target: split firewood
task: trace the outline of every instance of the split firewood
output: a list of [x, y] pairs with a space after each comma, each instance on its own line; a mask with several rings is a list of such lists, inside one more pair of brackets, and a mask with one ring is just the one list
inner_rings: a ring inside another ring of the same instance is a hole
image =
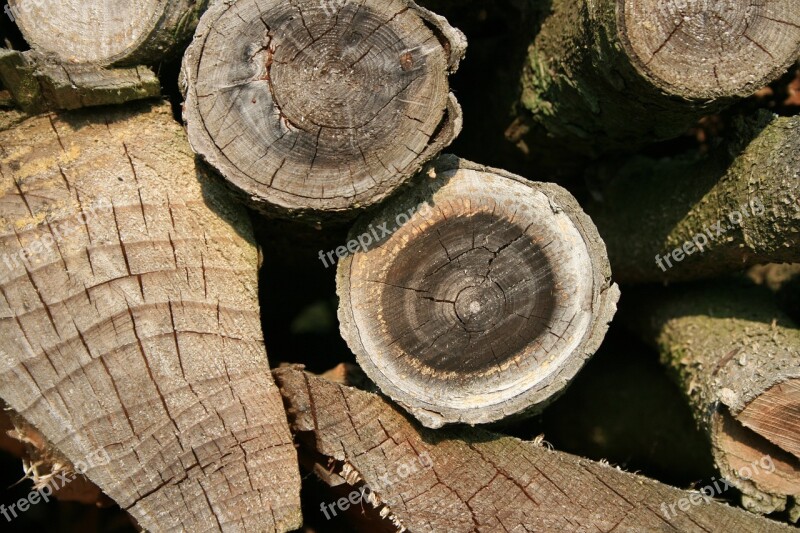
[[181, 51], [183, 45], [191, 38], [200, 15], [209, 0], [137, 0], [133, 2], [119, 2], [115, 0], [61, 0], [57, 2], [36, 0], [9, 0], [5, 12], [17, 25], [25, 39], [34, 51], [48, 57], [55, 63], [89, 65], [96, 67], [149, 65], [156, 64]]
[[407, 0], [344, 2], [312, 0], [285, 1], [271, 0], [264, 2], [215, 3], [202, 17], [195, 39], [185, 55], [182, 73], [186, 95], [184, 114], [192, 147], [227, 179], [244, 200], [263, 212], [318, 221], [348, 215], [385, 199], [455, 138], [461, 128], [461, 109], [448, 88], [448, 74], [455, 71], [465, 51], [466, 39], [444, 19]]
[[447, 429], [434, 431], [416, 426], [381, 396], [336, 384], [295, 369], [279, 369], [274, 373], [288, 408], [291, 424], [300, 444], [300, 453], [322, 462], [316, 472], [331, 471], [326, 459], [332, 462], [336, 482], [341, 479], [354, 486], [350, 497], [322, 503], [319, 511], [328, 517], [357, 505], [380, 507], [380, 514], [402, 530], [467, 532], [476, 531], [563, 531], [792, 531], [789, 527], [713, 501], [724, 494], [727, 485], [717, 479], [699, 492], [687, 492], [599, 463], [479, 429]]
[[609, 149], [631, 149], [648, 142], [676, 137], [683, 133], [702, 116], [752, 94], [780, 76], [800, 57], [800, 13], [794, 0], [779, 0], [763, 3], [724, 0], [698, 2], [681, 0], [554, 0], [550, 15], [530, 49], [522, 80], [523, 88], [522, 103], [552, 135], [563, 138], [571, 148], [595, 153]]
[[101, 454], [109, 459], [89, 465], [84, 475], [132, 515], [142, 528], [154, 531], [182, 529], [292, 530], [300, 525], [299, 494], [300, 482], [295, 453], [279, 394], [271, 379], [260, 326], [257, 290], [257, 257], [247, 213], [228, 200], [225, 190], [198, 168], [182, 129], [174, 120], [168, 103], [33, 117], [0, 134], [0, 337], [3, 341], [0, 363], [0, 396], [73, 465]]
[[649, 292], [630, 305], [624, 316], [643, 337], [658, 346], [662, 360], [673, 372], [689, 399], [699, 426], [708, 434], [716, 464], [725, 479], [742, 491], [744, 505], [753, 511], [765, 513], [787, 509], [792, 520], [800, 519], [800, 377], [800, 329], [776, 307], [772, 293], [757, 287], [709, 286]]
[[28, 52], [22, 53], [12, 50], [0, 49], [0, 80], [10, 91], [18, 106], [31, 114], [39, 113], [47, 109], [60, 110], [69, 110], [84, 107], [118, 104], [160, 96], [161, 89], [160, 83], [151, 69], [143, 66], [105, 70], [90, 66], [51, 63], [38, 54]]
[[593, 224], [569, 193], [556, 185], [531, 182], [500, 170], [490, 169], [447, 155], [428, 168], [425, 183], [388, 202], [377, 215], [363, 218], [352, 228], [348, 245], [335, 251], [340, 258], [337, 276], [341, 333], [369, 377], [388, 395], [430, 428], [457, 422], [475, 424], [496, 421], [512, 415], [535, 413], [567, 386], [588, 358], [598, 349], [616, 309], [619, 291], [611, 281], [606, 249]]
[[753, 264], [776, 262], [800, 262], [800, 117], [780, 118], [764, 112], [756, 117], [740, 121], [737, 127], [738, 138], [728, 146], [701, 160], [690, 157], [665, 161], [637, 158], [615, 172], [611, 182], [599, 191], [598, 200], [588, 209], [607, 244], [615, 279], [625, 283], [694, 280], [740, 271]]

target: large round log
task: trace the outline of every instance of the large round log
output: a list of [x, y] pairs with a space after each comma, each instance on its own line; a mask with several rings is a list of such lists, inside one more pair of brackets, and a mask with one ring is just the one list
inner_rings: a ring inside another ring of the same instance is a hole
[[461, 111], [454, 97], [448, 91], [448, 73], [455, 71], [467, 45], [462, 34], [449, 26], [445, 20], [407, 0], [351, 2], [272, 1], [217, 3], [203, 15], [194, 41], [184, 57], [183, 73], [186, 95], [184, 114], [192, 147], [217, 170], [258, 210], [290, 216], [324, 218], [334, 212], [349, 212], [379, 202], [413, 176], [420, 167], [454, 139], [461, 127]]
[[361, 219], [351, 231], [348, 247], [357, 252], [339, 263], [337, 278], [341, 332], [369, 377], [386, 393], [430, 428], [457, 422], [473, 424], [491, 422], [526, 411], [534, 412], [564, 388], [599, 345], [614, 313], [619, 290], [611, 282], [606, 250], [592, 223], [568, 192], [555, 185], [538, 183], [451, 157], [442, 157], [428, 172], [433, 179], [385, 205], [377, 216]]
[[197, 167], [181, 126], [175, 122], [168, 103], [33, 117], [0, 134], [0, 396], [73, 465], [88, 464], [84, 474], [149, 531], [228, 529], [240, 531], [288, 531], [301, 525], [296, 455], [278, 391], [270, 377], [259, 317], [256, 249], [247, 212], [229, 200], [223, 187]]
[[736, 0], [695, 1], [677, 0], [554, 0], [550, 15], [530, 49], [523, 76], [522, 104], [533, 114], [533, 119], [553, 135], [565, 139], [571, 146], [591, 153], [611, 149], [628, 149], [645, 143], [680, 136], [702, 116], [752, 94], [784, 73], [800, 56], [800, 13], [794, 0], [759, 2]]
[[207, 4], [207, 0], [137, 0], [133, 2], [121, 2], [117, 0], [59, 0], [55, 1], [9, 0], [7, 14], [14, 20], [32, 49], [51, 58], [57, 63], [91, 65], [98, 67], [114, 65], [135, 66], [141, 64], [155, 64], [178, 51], [193, 34], [199, 15]]

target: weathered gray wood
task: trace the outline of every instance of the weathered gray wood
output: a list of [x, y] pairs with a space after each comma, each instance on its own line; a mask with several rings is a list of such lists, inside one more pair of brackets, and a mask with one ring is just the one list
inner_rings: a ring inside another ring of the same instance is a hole
[[524, 411], [534, 412], [562, 391], [600, 344], [615, 311], [620, 291], [610, 282], [611, 273], [603, 243], [592, 223], [569, 193], [556, 185], [530, 182], [522, 178], [445, 155], [426, 171], [422, 185], [384, 205], [377, 215], [361, 219], [350, 232], [350, 243], [373, 241], [339, 263], [337, 278], [341, 332], [369, 377], [386, 393], [430, 428], [455, 421], [473, 424], [495, 421]]
[[161, 93], [160, 82], [150, 68], [141, 66], [129, 68], [103, 69], [90, 65], [73, 65], [66, 63], [53, 63], [43, 56], [30, 52], [21, 53], [13, 50], [0, 49], [0, 80], [11, 92], [17, 105], [32, 115], [46, 110], [69, 110], [84, 107], [119, 104], [137, 100], [159, 97]]
[[764, 112], [741, 122], [729, 133], [738, 140], [701, 159], [687, 157], [664, 160], [637, 158], [607, 173], [612, 176], [610, 183], [600, 187], [595, 202], [587, 207], [607, 244], [616, 279], [626, 283], [696, 280], [736, 272], [754, 264], [773, 262], [800, 262], [800, 117], [780, 117]]
[[792, 428], [800, 427], [797, 385], [800, 378], [800, 329], [777, 308], [771, 294], [765, 289], [730, 286], [721, 284], [641, 293], [623, 316], [647, 341], [658, 346], [662, 360], [673, 372], [690, 401], [698, 424], [709, 436], [715, 461], [723, 476], [743, 493], [743, 502], [750, 510], [766, 513], [789, 508], [792, 520], [800, 519], [800, 458]]
[[423, 164], [451, 142], [461, 129], [461, 111], [453, 95], [448, 92], [448, 73], [455, 71], [467, 45], [464, 36], [437, 16], [407, 0], [347, 2], [321, 2], [317, 0], [269, 1], [255, 2], [217, 3], [203, 15], [193, 42], [184, 57], [183, 76], [186, 99], [184, 114], [192, 147], [217, 170], [256, 208], [269, 213], [319, 220], [340, 212], [348, 214], [383, 200], [416, 173]]
[[753, 93], [781, 75], [800, 57], [800, 13], [794, 0], [775, 0], [768, 2], [753, 0], [554, 0], [551, 14], [530, 49], [523, 76], [522, 103], [551, 134], [564, 139], [569, 147], [592, 153], [610, 149], [630, 149], [648, 142], [676, 137], [684, 132], [702, 116]]
[[157, 63], [180, 51], [193, 33], [199, 17], [209, 0], [137, 0], [130, 2], [114, 0], [8, 0], [11, 15], [32, 49], [51, 58], [57, 63], [91, 65], [96, 67], [119, 66], [132, 66]]
[[110, 463], [89, 468], [86, 476], [133, 516], [141, 527], [151, 531], [228, 529], [246, 531], [289, 531], [300, 526], [299, 494], [300, 482], [295, 452], [279, 394], [271, 379], [260, 325], [257, 289], [257, 255], [247, 213], [226, 197], [224, 189], [197, 167], [181, 126], [175, 122], [168, 104], [36, 116], [0, 133], [0, 349], [0, 396], [74, 464], [101, 450], [109, 454]]
[[[716, 502], [712, 498], [722, 494], [723, 485], [703, 487], [708, 499], [697, 492], [682, 491], [643, 477], [623, 472], [610, 466], [479, 429], [446, 429], [435, 431], [417, 427], [381, 396], [335, 384], [295, 369], [279, 369], [274, 373], [288, 408], [292, 426], [301, 445], [300, 454], [316, 461], [323, 481], [350, 483], [357, 498], [362, 493], [364, 501], [352, 506], [378, 506], [381, 516], [413, 532], [475, 532], [520, 531], [565, 532], [607, 531], [753, 532], [794, 531], [789, 527]], [[336, 500], [324, 503], [341, 513]]]

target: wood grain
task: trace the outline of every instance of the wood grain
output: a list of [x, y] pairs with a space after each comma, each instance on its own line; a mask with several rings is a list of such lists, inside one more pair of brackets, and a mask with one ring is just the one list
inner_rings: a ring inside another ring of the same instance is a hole
[[258, 210], [290, 216], [324, 218], [332, 213], [349, 212], [377, 203], [406, 182], [424, 163], [452, 141], [461, 129], [461, 110], [448, 88], [448, 74], [456, 69], [467, 45], [462, 34], [449, 26], [445, 20], [407, 0], [344, 2], [332, 6], [318, 0], [264, 1], [219, 2], [204, 14], [194, 41], [184, 58], [183, 72], [186, 94], [184, 114], [192, 147], [217, 170]]
[[[320, 461], [319, 471], [334, 471], [336, 480], [344, 479], [369, 497], [369, 501], [381, 510], [381, 515], [408, 531], [431, 532], [561, 531], [566, 532], [607, 531], [639, 532], [644, 531], [719, 532], [736, 531], [794, 531], [789, 527], [701, 497], [613, 467], [479, 429], [445, 429], [434, 431], [419, 427], [404, 416], [383, 397], [333, 383], [295, 369], [279, 369], [274, 374], [288, 406], [292, 427], [301, 445], [301, 453]], [[676, 507], [683, 498], [685, 511]]]
[[300, 525], [299, 478], [295, 453], [279, 394], [271, 379], [260, 325], [257, 292], [257, 255], [247, 214], [227, 198], [224, 190], [198, 168], [181, 127], [174, 121], [168, 103], [33, 117], [0, 134], [0, 336], [3, 340], [0, 362], [0, 396], [75, 464], [100, 449], [109, 455], [111, 462], [88, 469], [86, 475], [148, 530], [292, 530]]
[[377, 214], [362, 218], [350, 232], [350, 243], [372, 234], [381, 238], [339, 262], [337, 277], [341, 331], [366, 373], [386, 393], [431, 428], [454, 422], [475, 424], [495, 421], [514, 414], [537, 411], [565, 387], [602, 341], [620, 292], [611, 282], [606, 250], [593, 225], [568, 192], [555, 185], [538, 183], [448, 156], [439, 159], [427, 172], [424, 184], [386, 204]]

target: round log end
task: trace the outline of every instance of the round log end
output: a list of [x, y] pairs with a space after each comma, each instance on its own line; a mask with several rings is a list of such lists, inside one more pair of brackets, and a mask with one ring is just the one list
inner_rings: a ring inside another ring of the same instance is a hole
[[461, 110], [449, 89], [448, 78], [465, 51], [465, 38], [442, 19], [406, 0], [380, 1], [271, 0], [264, 2], [218, 3], [203, 15], [194, 41], [184, 58], [183, 77], [186, 96], [184, 114], [192, 147], [256, 208], [265, 213], [294, 217], [324, 217], [343, 212], [350, 213], [384, 200], [454, 139], [461, 129]]
[[429, 428], [449, 423], [487, 424], [516, 414], [536, 412], [566, 386], [599, 345], [615, 312], [620, 291], [611, 282], [605, 247], [595, 228], [569, 193], [555, 185], [529, 182], [519, 177], [446, 156], [430, 167], [424, 184], [389, 202], [374, 218], [360, 219], [350, 234], [352, 249], [357, 242], [361, 250], [339, 262], [337, 277], [341, 331], [368, 376], [385, 392]]
[[138, 0], [134, 2], [121, 2], [117, 0], [63, 0], [51, 1], [9, 0], [10, 12], [31, 48], [63, 63], [78, 64], [89, 64], [97, 66], [148, 64], [159, 62], [188, 40], [193, 31], [197, 13], [206, 3], [189, 0]]
[[767, 2], [735, 0], [618, 0], [618, 29], [623, 42], [636, 67], [662, 89], [689, 100], [703, 101], [718, 98], [748, 96], [781, 75], [800, 55], [800, 13], [795, 0], [778, 0]]

